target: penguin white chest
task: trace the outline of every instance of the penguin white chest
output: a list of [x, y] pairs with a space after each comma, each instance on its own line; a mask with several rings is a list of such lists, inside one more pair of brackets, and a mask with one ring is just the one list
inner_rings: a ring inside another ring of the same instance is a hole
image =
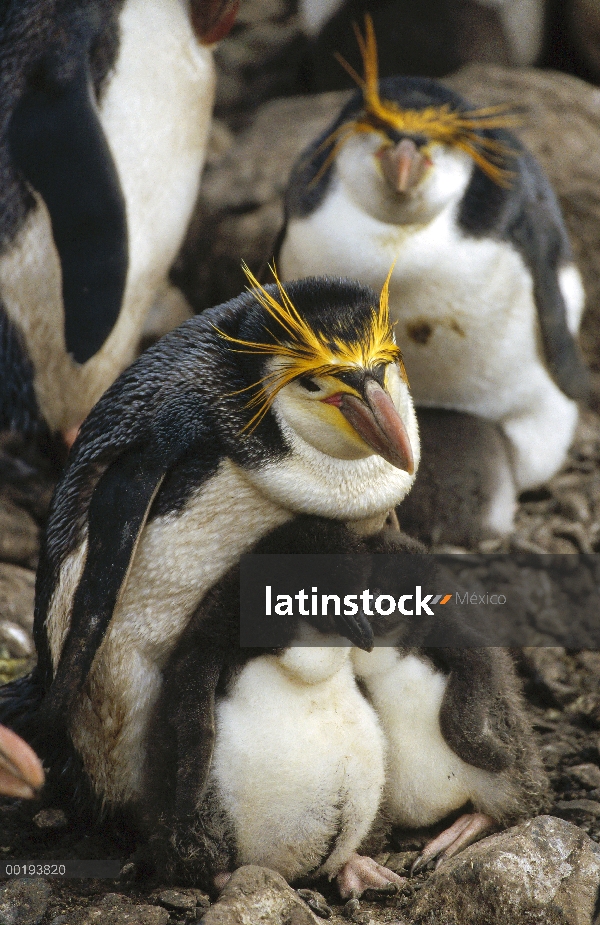
[[393, 647], [377, 647], [369, 654], [354, 650], [353, 659], [357, 674], [366, 684], [374, 707], [380, 719], [386, 740], [388, 759], [384, 804], [394, 824], [415, 827], [430, 825], [462, 806], [477, 794], [492, 775], [468, 765], [452, 751], [443, 738], [439, 723], [439, 713], [448, 678], [414, 655], [403, 656]]
[[271, 867], [290, 880], [319, 869], [333, 877], [368, 833], [378, 808], [384, 783], [384, 742], [376, 715], [356, 687], [348, 648], [305, 648], [290, 649], [281, 657], [265, 656], [252, 660], [244, 668], [226, 697], [216, 706], [217, 736], [212, 773], [220, 797], [235, 826], [239, 864], [252, 863]]
[[119, 50], [114, 70], [108, 76], [99, 108], [100, 121], [114, 160], [125, 201], [128, 244], [128, 271], [120, 316], [100, 350], [85, 363], [79, 366], [65, 350], [61, 263], [53, 240], [50, 216], [40, 196], [15, 240], [0, 260], [0, 289], [7, 313], [24, 337], [29, 357], [35, 370], [34, 387], [39, 407], [51, 430], [65, 430], [80, 423], [111, 382], [134, 357], [146, 314], [167, 282], [167, 275], [181, 245], [197, 195], [212, 111], [215, 78], [211, 50], [198, 45], [184, 0], [126, 0], [119, 17]]
[[397, 261], [390, 285], [390, 312], [397, 325], [397, 337], [402, 349], [413, 396], [418, 404], [453, 407], [499, 419], [521, 400], [518, 394], [523, 368], [533, 368], [548, 377], [538, 357], [535, 316], [531, 278], [520, 255], [509, 244], [489, 239], [478, 240], [460, 235], [452, 208], [446, 209], [433, 220], [422, 226], [388, 225], [367, 215], [347, 195], [339, 182], [326, 196], [321, 206], [307, 218], [291, 220], [282, 254], [282, 269], [285, 277], [325, 273], [355, 276], [379, 291], [393, 262]]

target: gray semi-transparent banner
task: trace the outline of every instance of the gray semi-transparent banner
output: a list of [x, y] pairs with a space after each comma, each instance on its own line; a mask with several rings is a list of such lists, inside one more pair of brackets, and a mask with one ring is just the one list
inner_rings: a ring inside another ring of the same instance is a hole
[[600, 648], [600, 554], [548, 555], [527, 553], [430, 555], [405, 553], [385, 555], [245, 555], [240, 567], [240, 640], [243, 647], [279, 648], [289, 645], [341, 645], [349, 641], [364, 648], [377, 645], [430, 646], [561, 646], [569, 648]]

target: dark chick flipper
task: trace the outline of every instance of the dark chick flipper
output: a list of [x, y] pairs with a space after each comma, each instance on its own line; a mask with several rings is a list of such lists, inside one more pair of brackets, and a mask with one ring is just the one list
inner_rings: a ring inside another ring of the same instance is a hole
[[218, 685], [230, 662], [239, 659], [239, 572], [234, 568], [206, 597], [193, 616], [163, 672], [163, 685], [149, 728], [141, 798], [137, 808], [140, 829], [145, 841], [138, 855], [138, 862], [148, 867], [149, 871], [174, 882], [189, 882], [214, 892], [216, 875], [233, 868], [234, 855], [231, 827], [214, 788], [209, 781], [215, 738], [215, 696]]
[[500, 771], [512, 766], [517, 758], [511, 743], [517, 730], [518, 716], [513, 715], [512, 705], [506, 696], [504, 670], [510, 671], [510, 667], [495, 649], [488, 648], [424, 649], [449, 675], [440, 711], [440, 727], [444, 738], [453, 751], [468, 764], [489, 771]]

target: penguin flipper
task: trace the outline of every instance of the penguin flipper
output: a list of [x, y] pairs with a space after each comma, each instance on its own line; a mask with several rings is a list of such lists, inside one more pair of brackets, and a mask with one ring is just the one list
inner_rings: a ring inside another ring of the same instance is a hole
[[440, 661], [449, 675], [440, 710], [439, 722], [443, 738], [453, 751], [468, 764], [483, 770], [497, 772], [512, 766], [516, 759], [511, 744], [511, 725], [510, 706], [502, 695], [500, 674], [498, 670], [508, 666], [496, 664], [496, 654], [489, 648], [476, 648], [448, 648], [424, 651], [432, 656], [435, 661]]
[[25, 93], [14, 113], [8, 130], [12, 159], [27, 180], [42, 197], [50, 214], [53, 236], [61, 263], [66, 347], [77, 363], [84, 363], [102, 347], [119, 317], [128, 267], [128, 245], [125, 203], [116, 167], [97, 112], [87, 60], [88, 49], [84, 45], [79, 50], [81, 60], [68, 78], [55, 75], [50, 64], [40, 77], [39, 85]]
[[129, 450], [118, 457], [101, 477], [93, 492], [89, 507], [88, 528], [88, 549], [83, 573], [74, 596], [70, 625], [57, 668], [43, 708], [55, 718], [68, 716], [73, 702], [84, 684], [96, 653], [105, 635], [120, 594], [125, 586], [137, 545], [151, 506], [165, 476], [163, 464], [147, 465], [137, 450]]
[[560, 208], [550, 184], [533, 158], [524, 154], [520, 160], [520, 174], [526, 203], [510, 224], [507, 236], [522, 254], [527, 263], [533, 278], [533, 294], [536, 305], [542, 344], [548, 369], [555, 382], [568, 397], [575, 399], [586, 397], [589, 387], [589, 376], [580, 348], [567, 323], [567, 310], [559, 279], [559, 271], [573, 260]]

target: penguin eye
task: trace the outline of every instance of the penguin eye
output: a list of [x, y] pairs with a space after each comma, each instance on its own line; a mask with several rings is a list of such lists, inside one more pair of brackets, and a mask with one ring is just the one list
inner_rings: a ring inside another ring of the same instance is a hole
[[298, 380], [299, 384], [308, 392], [314, 392], [321, 391], [320, 387], [309, 378], [307, 377], [300, 377]]

